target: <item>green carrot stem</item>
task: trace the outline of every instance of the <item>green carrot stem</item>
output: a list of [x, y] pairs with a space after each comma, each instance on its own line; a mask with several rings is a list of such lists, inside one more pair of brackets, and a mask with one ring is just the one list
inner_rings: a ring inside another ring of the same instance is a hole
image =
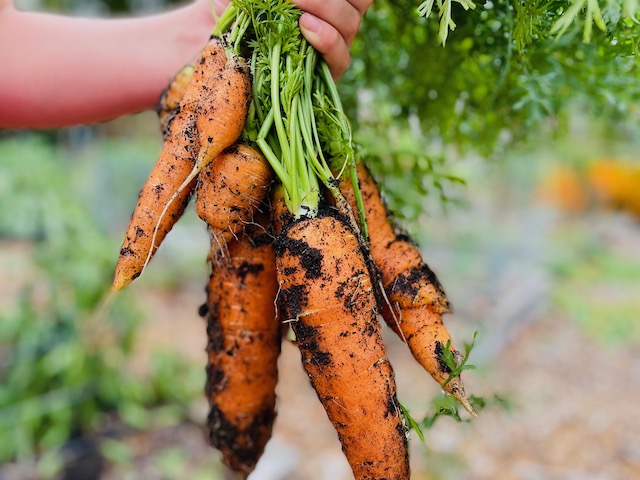
[[[347, 156], [346, 160], [348, 164], [352, 185], [354, 191], [358, 217], [360, 225], [361, 233], [367, 243], [369, 240], [368, 228], [362, 195], [359, 187], [355, 159], [352, 154]], [[334, 81], [328, 66], [325, 62], [321, 62], [320, 65], [321, 76], [328, 90], [329, 96], [335, 107], [340, 117], [339, 119], [343, 127], [344, 131], [351, 135], [350, 128], [344, 113], [339, 95]]]
[[291, 178], [283, 168], [281, 163], [280, 163], [277, 155], [275, 155], [273, 151], [265, 139], [259, 137], [256, 142], [259, 147], [269, 163], [273, 169], [275, 174], [281, 181], [283, 185], [291, 185]]
[[233, 3], [227, 7], [223, 13], [218, 19], [212, 33], [213, 36], [221, 36], [230, 29], [238, 14], [238, 10]]

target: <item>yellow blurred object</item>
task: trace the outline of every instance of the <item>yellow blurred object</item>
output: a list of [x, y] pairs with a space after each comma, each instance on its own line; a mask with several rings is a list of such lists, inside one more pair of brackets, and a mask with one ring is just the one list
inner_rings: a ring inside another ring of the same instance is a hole
[[595, 162], [589, 167], [587, 174], [589, 184], [598, 202], [613, 208], [628, 212], [634, 216], [640, 218], [640, 164], [612, 159], [603, 159]]
[[591, 207], [603, 207], [626, 212], [640, 220], [640, 163], [616, 159], [604, 158], [591, 161], [586, 169], [568, 165], [559, 165], [550, 170], [545, 176], [535, 195], [538, 200], [544, 203], [551, 204], [563, 212], [575, 214], [584, 212]]
[[583, 212], [589, 207], [589, 197], [586, 184], [574, 167], [570, 166], [557, 166], [546, 174], [542, 184], [536, 191], [536, 198], [543, 203], [553, 205], [557, 207], [561, 210], [568, 213], [578, 213]]

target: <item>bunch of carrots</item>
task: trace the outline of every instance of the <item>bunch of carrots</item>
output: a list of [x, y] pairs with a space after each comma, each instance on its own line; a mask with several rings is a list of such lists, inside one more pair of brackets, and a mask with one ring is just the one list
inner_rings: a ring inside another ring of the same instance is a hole
[[391, 224], [377, 186], [364, 165], [356, 164], [349, 126], [327, 66], [301, 36], [298, 27], [299, 11], [287, 0], [234, 0], [222, 17], [198, 61], [179, 72], [162, 96], [158, 110], [164, 138], [162, 153], [140, 195], [117, 262], [113, 290], [120, 290], [141, 274], [193, 195], [198, 216], [207, 224], [212, 244], [208, 256], [211, 267], [206, 302], [199, 311], [207, 319], [208, 353], [206, 394], [211, 408], [208, 420], [211, 444], [221, 451], [226, 465], [246, 476], [253, 470], [270, 436], [275, 415], [277, 364], [282, 335], [291, 326], [307, 373], [339, 437], [356, 479], [409, 479], [407, 429], [397, 397], [393, 371], [383, 344], [378, 313], [409, 347], [415, 358], [449, 394], [454, 395], [473, 414], [459, 375], [445, 357], [460, 359], [441, 320], [450, 307], [442, 287], [410, 239]]

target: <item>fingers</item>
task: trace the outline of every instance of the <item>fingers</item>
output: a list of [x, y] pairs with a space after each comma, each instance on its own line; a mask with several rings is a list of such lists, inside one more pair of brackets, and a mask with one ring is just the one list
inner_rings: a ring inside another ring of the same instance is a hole
[[322, 54], [333, 75], [334, 79], [338, 79], [345, 71], [351, 60], [349, 49], [360, 27], [362, 17], [374, 0], [293, 0], [296, 5], [305, 12], [300, 19], [301, 30], [308, 42]]
[[348, 47], [355, 37], [358, 31], [363, 13], [358, 8], [360, 5], [368, 0], [353, 0], [353, 3], [358, 4], [357, 7], [345, 0], [294, 0], [294, 3], [303, 11], [311, 14], [332, 26], [343, 38]]
[[[300, 27], [303, 35], [314, 48], [322, 54], [334, 78], [338, 79], [348, 67], [351, 59], [349, 49], [360, 27], [361, 19], [373, 2], [373, 0], [292, 0], [304, 12], [300, 18]], [[209, 8], [214, 10], [217, 15], [221, 15], [230, 0], [197, 0], [201, 4], [206, 2]]]
[[300, 28], [302, 33], [307, 40], [317, 51], [321, 53], [331, 72], [334, 79], [338, 79], [348, 67], [351, 58], [348, 46], [344, 39], [333, 26], [328, 23], [309, 13], [304, 13], [300, 18]]
[[373, 0], [349, 0], [349, 3], [353, 5], [361, 14], [361, 16], [363, 16], [373, 3]]

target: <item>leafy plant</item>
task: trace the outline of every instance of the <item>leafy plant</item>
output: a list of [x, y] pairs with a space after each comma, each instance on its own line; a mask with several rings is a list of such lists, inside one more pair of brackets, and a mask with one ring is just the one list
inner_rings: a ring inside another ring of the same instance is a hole
[[[459, 412], [460, 402], [454, 397], [450, 395], [434, 397], [431, 401], [431, 408], [434, 412], [427, 416], [421, 421], [417, 421], [411, 414], [408, 408], [401, 404], [400, 407], [406, 425], [408, 430], [415, 430], [421, 441], [424, 441], [424, 435], [423, 430], [430, 429], [438, 418], [442, 416], [449, 416], [460, 422], [465, 420], [460, 417]], [[474, 332], [471, 343], [465, 343], [465, 352], [462, 358], [458, 358], [450, 349], [451, 344], [450, 340], [438, 350], [441, 361], [445, 363], [450, 371], [448, 379], [442, 384], [442, 388], [446, 385], [453, 379], [461, 375], [464, 370], [475, 369], [475, 366], [468, 364], [469, 356], [475, 345], [475, 341], [478, 333]], [[488, 398], [473, 396], [469, 396], [469, 401], [476, 411], [483, 409], [491, 402]], [[493, 398], [501, 398], [497, 394]]]
[[428, 18], [432, 12], [435, 3], [437, 3], [440, 19], [440, 26], [438, 34], [438, 37], [443, 46], [446, 44], [446, 40], [449, 32], [455, 30], [456, 25], [452, 19], [452, 3], [458, 3], [466, 10], [472, 10], [476, 8], [475, 2], [468, 0], [427, 0], [418, 7], [418, 11], [421, 16]]
[[[597, 15], [595, 6], [579, 9], [570, 1], [551, 0], [474, 2], [476, 9], [458, 2], [431, 1], [422, 3], [422, 11], [428, 18], [420, 17], [416, 11], [416, 3], [410, 0], [377, 1], [367, 15], [353, 47], [353, 64], [339, 85], [345, 107], [353, 124], [354, 138], [362, 145], [366, 158], [384, 173], [380, 178], [388, 198], [399, 199], [390, 203], [395, 214], [424, 210], [425, 187], [442, 172], [452, 171], [451, 165], [462, 156], [476, 155], [496, 160], [510, 147], [564, 133], [573, 116], [599, 118], [606, 124], [611, 138], [623, 138], [638, 118], [640, 94], [639, 69], [637, 57], [640, 26], [635, 20], [637, 1], [616, 0], [596, 2], [601, 15]], [[393, 147], [398, 137], [420, 146], [421, 156], [404, 156], [403, 161], [394, 164], [387, 152], [375, 150], [384, 142]], [[588, 44], [584, 41], [590, 18], [600, 23], [601, 16], [607, 31], [597, 28], [588, 35]], [[449, 24], [449, 17], [455, 24], [455, 31], [446, 30], [446, 47], [438, 46], [443, 37], [441, 26]], [[442, 163], [430, 162], [438, 168], [430, 168], [424, 158], [442, 158]], [[416, 214], [405, 215], [405, 221], [416, 222]], [[432, 20], [435, 11], [442, 13], [439, 23]], [[562, 25], [562, 34], [552, 32], [555, 25]], [[371, 142], [371, 131], [378, 135], [378, 142]], [[439, 193], [432, 185], [428, 192]]]
[[0, 462], [29, 457], [48, 449], [57, 449], [74, 437], [96, 433], [105, 415], [116, 413], [124, 421], [137, 428], [149, 422], [149, 409], [168, 404], [185, 405], [194, 394], [194, 383], [200, 388], [203, 383], [201, 371], [194, 382], [194, 373], [176, 359], [157, 358], [152, 376], [144, 381], [129, 371], [128, 365], [141, 315], [132, 301], [125, 296], [108, 309], [100, 310], [102, 296], [109, 288], [113, 267], [113, 253], [118, 248], [97, 226], [95, 221], [71, 189], [64, 162], [51, 147], [28, 136], [28, 141], [0, 141], [0, 201], [3, 207], [0, 217], [0, 237], [23, 242], [32, 252], [32, 273], [25, 272], [26, 281], [12, 304], [0, 313], [0, 437], [14, 439], [10, 442], [0, 442]]
[[445, 363], [451, 372], [447, 380], [442, 385], [443, 387], [449, 383], [453, 379], [461, 375], [464, 370], [475, 369], [475, 366], [467, 363], [470, 353], [474, 347], [477, 334], [477, 330], [473, 335], [471, 343], [465, 343], [465, 352], [462, 358], [458, 359], [450, 349], [451, 345], [451, 341], [449, 339], [441, 352], [440, 356], [441, 360]]
[[[424, 432], [432, 428], [438, 419], [447, 417], [451, 418], [457, 422], [469, 422], [470, 420], [460, 415], [460, 404], [454, 397], [443, 395], [432, 398], [430, 404], [430, 413], [425, 416], [421, 421], [417, 421], [410, 413], [407, 407], [401, 404], [400, 407], [405, 420], [406, 425], [409, 431], [414, 430], [421, 441], [425, 440]], [[498, 408], [502, 410], [509, 410], [513, 407], [510, 400], [502, 395], [498, 394], [494, 394], [490, 397], [486, 397], [471, 395], [468, 399], [478, 413], [487, 408]]]

